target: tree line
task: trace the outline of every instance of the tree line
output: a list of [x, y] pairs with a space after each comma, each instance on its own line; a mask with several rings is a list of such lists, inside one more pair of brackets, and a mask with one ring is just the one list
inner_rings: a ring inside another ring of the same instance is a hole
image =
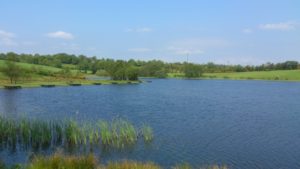
[[11, 52], [7, 53], [0, 53], [0, 59], [41, 65], [51, 66], [64, 69], [67, 64], [70, 69], [75, 69], [85, 73], [89, 72], [93, 74], [104, 76], [110, 76], [114, 80], [136, 80], [140, 77], [151, 77], [166, 78], [168, 73], [182, 73], [184, 77], [192, 78], [195, 77], [200, 77], [204, 73], [213, 73], [236, 72], [262, 71], [279, 70], [287, 70], [300, 69], [300, 64], [296, 61], [288, 61], [280, 63], [268, 63], [256, 66], [250, 65], [228, 65], [211, 63], [202, 64], [198, 64], [182, 62], [169, 63], [158, 60], [143, 61], [131, 59], [127, 61], [123, 60], [105, 59], [107, 58], [88, 57], [84, 55], [76, 55], [61, 53], [51, 55], [29, 54], [19, 54]]

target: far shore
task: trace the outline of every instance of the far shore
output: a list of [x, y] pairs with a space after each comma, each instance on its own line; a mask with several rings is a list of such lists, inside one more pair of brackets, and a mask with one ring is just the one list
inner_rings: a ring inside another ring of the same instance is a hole
[[138, 84], [142, 82], [140, 81], [134, 81], [116, 80], [75, 80], [73, 81], [34, 81], [22, 82], [18, 82], [15, 84], [7, 83], [9, 82], [0, 83], [0, 88], [5, 88], [5, 86], [19, 86], [22, 88], [35, 88], [44, 86], [57, 87], [76, 86], [83, 85], [81, 86], [92, 85], [111, 85], [118, 84], [122, 85], [129, 84]]

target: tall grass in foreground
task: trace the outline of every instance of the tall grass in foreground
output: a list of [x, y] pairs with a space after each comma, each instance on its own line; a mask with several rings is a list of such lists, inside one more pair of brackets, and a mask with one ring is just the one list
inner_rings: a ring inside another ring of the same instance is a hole
[[0, 117], [0, 146], [9, 147], [16, 147], [18, 144], [23, 147], [31, 147], [35, 149], [43, 148], [47, 148], [53, 145], [65, 145], [74, 147], [75, 146], [87, 146], [102, 145], [108, 147], [124, 148], [128, 145], [133, 145], [137, 142], [139, 133], [136, 131], [142, 131], [140, 134], [146, 143], [153, 139], [152, 129], [148, 126], [144, 125], [141, 130], [135, 128], [133, 124], [126, 120], [118, 118], [111, 121], [106, 121], [100, 120], [95, 124], [87, 123], [79, 124], [75, 121], [71, 120], [63, 122], [49, 122], [37, 120], [27, 120], [29, 119], [14, 120]]
[[[152, 162], [142, 162], [130, 161], [110, 162], [105, 165], [101, 165], [98, 161], [94, 155], [78, 156], [65, 156], [59, 153], [55, 153], [54, 155], [48, 157], [42, 156], [35, 157], [30, 163], [20, 168], [29, 169], [162, 169], [164, 168]], [[203, 169], [229, 169], [225, 166], [224, 166], [212, 165], [214, 166], [202, 167], [198, 167], [196, 168]], [[186, 164], [182, 164], [184, 165], [178, 165], [174, 167], [171, 168], [173, 169], [192, 169], [191, 165]]]

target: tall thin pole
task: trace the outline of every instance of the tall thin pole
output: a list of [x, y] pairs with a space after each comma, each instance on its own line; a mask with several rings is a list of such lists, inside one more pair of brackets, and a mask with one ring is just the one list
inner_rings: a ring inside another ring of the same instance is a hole
[[188, 63], [189, 58], [189, 54], [188, 52], [186, 56], [187, 62]]

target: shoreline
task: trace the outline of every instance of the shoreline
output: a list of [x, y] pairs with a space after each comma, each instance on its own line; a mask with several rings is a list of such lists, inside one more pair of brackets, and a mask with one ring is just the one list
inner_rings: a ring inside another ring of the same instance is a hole
[[245, 81], [262, 81], [279, 82], [300, 82], [300, 80], [287, 80], [281, 79], [277, 80], [271, 79], [255, 79], [239, 78], [224, 78], [218, 77], [214, 78], [204, 77], [193, 78], [177, 77], [168, 77], [164, 78], [148, 77], [141, 77], [139, 78], [146, 79], [170, 79], [187, 80], [231, 80], [238, 81], [236, 80]]
[[[81, 86], [89, 86], [96, 85], [94, 86], [109, 85], [118, 85], [135, 84], [139, 84], [143, 82], [141, 81], [127, 81], [109, 80], [86, 80], [82, 81], [78, 80], [80, 81], [74, 81], [70, 82], [64, 81], [40, 82], [42, 81], [34, 82], [29, 82], [13, 84], [5, 83], [0, 84], [0, 89], [5, 89], [5, 86], [19, 86], [22, 88], [40, 88], [44, 87], [41, 85], [52, 85], [52, 87], [62, 87]], [[46, 88], [45, 86], [44, 88]]]

